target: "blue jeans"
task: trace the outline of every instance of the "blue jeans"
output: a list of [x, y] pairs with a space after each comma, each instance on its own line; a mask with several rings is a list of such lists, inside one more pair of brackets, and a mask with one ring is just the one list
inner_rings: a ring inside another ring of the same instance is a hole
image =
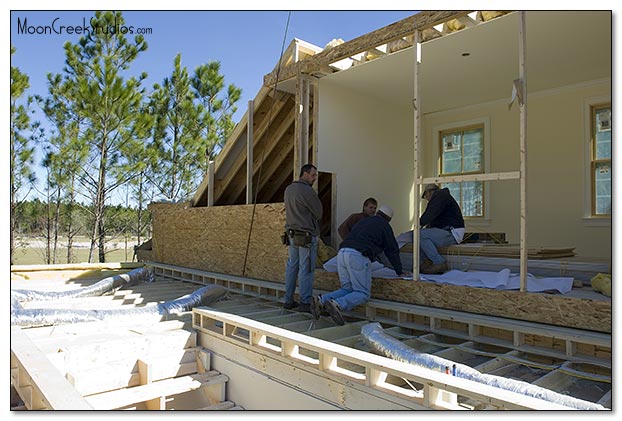
[[[318, 236], [312, 237], [312, 244], [308, 247], [297, 247], [292, 245], [288, 246], [288, 258], [286, 266], [285, 279], [285, 302], [293, 302], [296, 288], [297, 277], [300, 283], [300, 297], [301, 303], [309, 304], [310, 302], [313, 290], [313, 284], [318, 246]], [[292, 237], [289, 244], [293, 243]]]
[[452, 245], [457, 243], [451, 231], [438, 228], [425, 228], [420, 230], [420, 265], [426, 256], [434, 264], [438, 264], [445, 263], [445, 258], [439, 254], [437, 248]]
[[359, 251], [349, 248], [344, 248], [339, 250], [337, 258], [338, 272], [341, 288], [328, 294], [323, 294], [321, 297], [322, 304], [332, 299], [337, 303], [342, 310], [348, 311], [359, 305], [366, 303], [369, 300], [371, 292], [371, 264], [370, 259], [362, 255]]

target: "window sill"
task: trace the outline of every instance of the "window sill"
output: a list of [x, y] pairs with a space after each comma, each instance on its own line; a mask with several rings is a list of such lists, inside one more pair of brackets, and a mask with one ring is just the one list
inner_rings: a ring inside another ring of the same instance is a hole
[[603, 217], [605, 218], [589, 217], [586, 217], [582, 218], [583, 222], [586, 227], [610, 227], [611, 225], [611, 218]]

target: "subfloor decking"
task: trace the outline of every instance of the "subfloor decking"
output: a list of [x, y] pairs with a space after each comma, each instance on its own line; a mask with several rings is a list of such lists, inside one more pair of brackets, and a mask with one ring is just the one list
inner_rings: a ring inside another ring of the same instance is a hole
[[[310, 314], [284, 310], [279, 302], [284, 285], [269, 285], [234, 277], [227, 280], [210, 278], [209, 274], [199, 277], [191, 270], [190, 280], [179, 281], [187, 276], [157, 268], [156, 281], [122, 289], [109, 296], [67, 300], [24, 303], [26, 308], [99, 309], [133, 307], [176, 299], [195, 290], [210, 279], [230, 289], [227, 298], [207, 307], [365, 352], [370, 352], [360, 333], [361, 326], [371, 320], [380, 321], [386, 332], [418, 351], [440, 356], [476, 368], [482, 372], [521, 380], [581, 399], [611, 407], [611, 335], [483, 316], [372, 299], [365, 309], [347, 315], [349, 324], [337, 327], [328, 316], [315, 321]], [[224, 392], [220, 389], [207, 393], [200, 380], [187, 377], [209, 371], [209, 353], [197, 346], [196, 332], [191, 325], [191, 313], [154, 324], [137, 321], [120, 325], [100, 322], [21, 329], [25, 335], [93, 406], [110, 409], [126, 403], [125, 409], [241, 409], [224, 396], [213, 397]], [[102, 272], [59, 279], [32, 272], [26, 276], [15, 276], [11, 283], [13, 289], [68, 290], [90, 285], [102, 279]], [[183, 382], [186, 395], [167, 400], [147, 384], [177, 377], [185, 379], [162, 387], [177, 387]], [[463, 400], [457, 403], [466, 409], [487, 409], [482, 402]], [[399, 378], [388, 378], [399, 388], [411, 387]], [[235, 380], [219, 377], [220, 383]], [[128, 353], [133, 353], [130, 359], [124, 358]]]

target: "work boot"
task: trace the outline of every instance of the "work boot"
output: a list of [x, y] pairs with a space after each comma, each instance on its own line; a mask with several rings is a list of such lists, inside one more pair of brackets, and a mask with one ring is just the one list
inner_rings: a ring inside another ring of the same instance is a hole
[[346, 323], [345, 322], [341, 313], [341, 310], [339, 306], [335, 301], [331, 299], [325, 303], [325, 307], [333, 321], [337, 324], [342, 326]]
[[442, 263], [436, 264], [432, 264], [424, 269], [424, 268], [421, 269], [421, 273], [426, 274], [442, 274], [448, 271], [449, 269], [445, 261]]
[[317, 321], [320, 317], [321, 313], [323, 309], [323, 306], [320, 299], [320, 298], [319, 294], [318, 296], [312, 296], [310, 306], [311, 313]]
[[420, 264], [420, 268], [419, 268], [421, 273], [428, 273], [424, 271], [427, 270], [433, 263], [429, 259], [425, 258]]
[[296, 309], [295, 311], [302, 312], [311, 313], [310, 304], [306, 303], [300, 303]]
[[292, 302], [286, 302], [283, 306], [284, 309], [289, 310], [296, 308], [299, 304], [295, 301], [290, 301]]

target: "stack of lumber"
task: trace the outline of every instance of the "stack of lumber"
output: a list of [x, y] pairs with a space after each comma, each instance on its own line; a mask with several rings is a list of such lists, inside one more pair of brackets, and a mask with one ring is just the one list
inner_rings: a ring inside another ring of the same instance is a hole
[[[517, 244], [499, 244], [477, 243], [464, 243], [438, 249], [441, 254], [454, 255], [495, 257], [512, 258], [520, 259], [520, 246]], [[528, 259], [551, 259], [575, 256], [574, 247], [534, 247], [528, 249]], [[412, 252], [412, 244], [410, 243], [402, 247], [400, 251], [404, 253]]]
[[[473, 243], [471, 244], [462, 244], [439, 249], [440, 253], [449, 254], [493, 257], [520, 258], [520, 246], [516, 244], [491, 244]], [[550, 259], [575, 256], [574, 247], [536, 247], [532, 248], [528, 248], [528, 259]]]

